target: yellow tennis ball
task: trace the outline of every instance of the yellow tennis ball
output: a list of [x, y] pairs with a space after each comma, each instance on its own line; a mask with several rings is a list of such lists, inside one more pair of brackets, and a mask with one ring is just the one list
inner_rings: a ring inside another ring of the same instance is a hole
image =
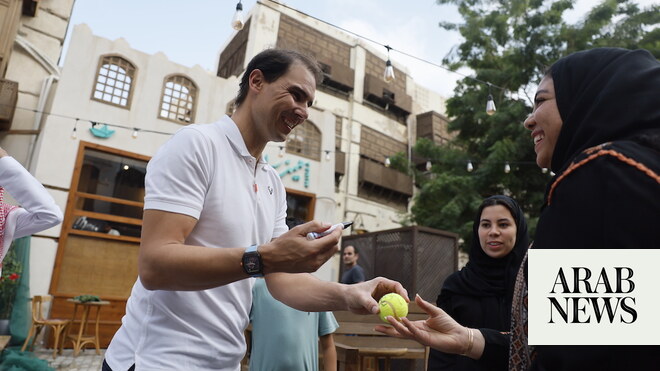
[[390, 293], [383, 296], [379, 301], [379, 305], [380, 313], [379, 312], [380, 319], [386, 323], [389, 323], [386, 318], [388, 316], [392, 316], [399, 321], [401, 317], [406, 317], [408, 313], [408, 304], [402, 296], [398, 294], [394, 293]]

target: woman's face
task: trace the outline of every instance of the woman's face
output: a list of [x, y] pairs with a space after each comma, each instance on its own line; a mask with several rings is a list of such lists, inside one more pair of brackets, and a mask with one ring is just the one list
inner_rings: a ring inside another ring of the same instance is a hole
[[542, 168], [550, 168], [553, 154], [562, 125], [562, 122], [556, 101], [553, 80], [550, 75], [546, 75], [542, 80], [535, 95], [533, 111], [524, 122], [524, 127], [531, 131], [535, 151], [537, 155], [536, 161], [538, 166]]
[[478, 231], [481, 248], [489, 257], [497, 259], [502, 258], [509, 254], [512, 250], [516, 241], [517, 227], [510, 211], [505, 207], [501, 205], [486, 206], [482, 211]]

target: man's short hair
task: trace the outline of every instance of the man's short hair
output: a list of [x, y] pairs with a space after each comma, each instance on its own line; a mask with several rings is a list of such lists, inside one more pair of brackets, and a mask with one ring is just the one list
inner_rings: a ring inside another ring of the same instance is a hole
[[344, 247], [344, 250], [349, 247], [352, 247], [354, 249], [354, 253], [355, 255], [359, 255], [358, 249], [353, 245], [348, 245]]
[[254, 56], [248, 64], [239, 84], [239, 91], [235, 101], [235, 106], [238, 107], [246, 99], [249, 86], [249, 77], [252, 71], [256, 69], [260, 70], [263, 74], [266, 82], [270, 83], [276, 80], [287, 72], [292, 64], [296, 62], [301, 62], [314, 76], [317, 85], [321, 83], [323, 79], [323, 73], [318, 63], [312, 58], [294, 50], [272, 48], [274, 49], [267, 49]]

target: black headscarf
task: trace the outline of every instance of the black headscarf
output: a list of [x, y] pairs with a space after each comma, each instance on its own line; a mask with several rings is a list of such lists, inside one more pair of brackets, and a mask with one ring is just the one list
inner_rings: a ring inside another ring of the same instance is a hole
[[[462, 295], [481, 296], [500, 296], [505, 295], [510, 303], [516, 275], [529, 243], [526, 220], [522, 210], [515, 200], [509, 197], [501, 195], [496, 195], [488, 198], [483, 201], [475, 217], [473, 225], [472, 243], [469, 254], [469, 262], [462, 270], [452, 275], [452, 279], [448, 279], [442, 289]], [[511, 213], [517, 228], [516, 241], [512, 251], [505, 257], [497, 259], [488, 256], [481, 247], [478, 232], [483, 208], [494, 205], [504, 205]]]
[[637, 135], [660, 128], [660, 98], [657, 94], [660, 83], [660, 63], [646, 50], [632, 50], [617, 48], [597, 48], [571, 54], [557, 61], [551, 68], [557, 104], [563, 123], [552, 157], [551, 169], [558, 173], [570, 164], [571, 159], [586, 149], [610, 141], [632, 138]]

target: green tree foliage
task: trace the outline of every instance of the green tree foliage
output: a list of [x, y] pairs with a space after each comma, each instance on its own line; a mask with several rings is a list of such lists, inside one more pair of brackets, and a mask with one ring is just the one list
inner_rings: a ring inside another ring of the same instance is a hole
[[[531, 111], [531, 94], [546, 68], [557, 59], [574, 51], [603, 46], [649, 49], [656, 57], [660, 56], [660, 5], [655, 5], [642, 10], [630, 0], [605, 0], [596, 6], [582, 19], [573, 25], [564, 22], [564, 13], [575, 5], [573, 0], [438, 0], [438, 4], [455, 4], [464, 20], [461, 24], [439, 23], [442, 28], [459, 31], [465, 40], [445, 58], [444, 63], [454, 68], [469, 67], [474, 71], [473, 78], [465, 78], [455, 87], [454, 96], [447, 101], [447, 113], [451, 121], [449, 127], [454, 138], [448, 143], [438, 146], [428, 140], [420, 139], [414, 148], [414, 158], [432, 160], [432, 171], [406, 166], [403, 154], [393, 164], [416, 173], [416, 181], [420, 189], [409, 217], [409, 222], [460, 233], [469, 247], [472, 221], [477, 208], [483, 198], [495, 194], [508, 194], [519, 202], [528, 216], [533, 234], [543, 200], [546, 185], [551, 179], [549, 173], [543, 173], [535, 164], [535, 155], [530, 134], [521, 124]], [[489, 88], [485, 82], [492, 84], [491, 91], [498, 111], [492, 116], [486, 114], [485, 109]], [[473, 163], [474, 171], [470, 173], [465, 169], [468, 161]], [[504, 173], [504, 164], [509, 161], [511, 173]]]

